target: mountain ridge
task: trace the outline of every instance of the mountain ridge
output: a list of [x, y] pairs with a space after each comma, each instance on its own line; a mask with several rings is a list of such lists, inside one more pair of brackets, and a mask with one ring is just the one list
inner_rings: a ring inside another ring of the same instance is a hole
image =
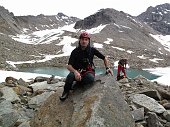
[[[68, 17], [62, 13], [58, 13], [58, 17], [54, 16], [46, 16], [42, 14], [37, 16], [20, 16], [15, 17], [12, 13], [6, 12], [11, 17], [9, 17], [11, 25], [16, 26], [21, 31], [17, 32], [14, 28], [10, 35], [9, 33], [3, 33], [4, 38], [7, 34], [7, 37], [12, 39], [12, 42], [4, 47], [4, 43], [1, 47], [1, 54], [0, 59], [4, 58], [2, 63], [13, 64], [19, 68], [24, 67], [53, 66], [62, 66], [66, 65], [68, 60], [69, 54], [72, 48], [77, 46], [78, 41], [78, 37], [81, 31], [85, 31], [89, 32], [92, 36], [92, 40], [91, 45], [99, 49], [104, 55], [108, 56], [111, 62], [111, 66], [116, 61], [122, 58], [127, 58], [131, 67], [134, 68], [153, 67], [162, 66], [166, 66], [170, 65], [169, 57], [170, 58], [169, 53], [162, 44], [155, 39], [152, 35], [161, 34], [160, 32], [156, 31], [151, 27], [145, 23], [130, 15], [121, 11], [118, 11], [114, 9], [108, 8], [106, 9], [102, 9], [94, 14], [87, 17], [82, 20], [75, 17]], [[102, 66], [102, 62], [95, 59], [97, 66]], [[157, 62], [153, 62], [154, 58], [158, 60]], [[11, 24], [12, 21], [18, 25]], [[3, 52], [7, 52], [4, 57]], [[4, 69], [4, 64], [0, 66]], [[21, 60], [20, 64], [16, 62]], [[26, 39], [30, 43], [26, 43]], [[96, 45], [100, 45], [100, 48], [96, 46]], [[49, 56], [48, 60], [44, 60]], [[14, 45], [13, 48], [9, 45]], [[15, 43], [17, 43], [17, 47], [16, 48]], [[5, 23], [9, 26], [8, 22]], [[25, 48], [18, 48], [18, 47], [24, 47]], [[20, 42], [24, 41], [24, 43]], [[21, 54], [23, 53], [21, 58]], [[18, 50], [14, 49], [17, 48]]]
[[167, 35], [167, 34], [170, 35], [170, 5], [169, 3], [165, 3], [165, 4], [158, 5], [154, 7], [151, 6], [147, 8], [147, 10], [141, 14], [136, 17], [141, 21], [145, 22], [149, 25], [154, 29], [157, 31], [161, 32], [162, 34]]
[[[0, 16], [1, 28], [3, 27], [4, 28], [3, 32], [2, 30], [0, 30], [0, 32], [7, 34], [11, 34], [14, 35], [24, 33], [23, 28], [28, 29], [27, 33], [39, 30], [52, 29], [57, 29], [58, 27], [62, 27], [62, 26], [71, 24], [81, 19], [72, 16], [70, 17], [60, 12], [56, 15], [46, 15], [40, 14], [36, 16], [29, 15], [25, 16], [14, 16], [14, 14], [6, 9], [4, 7], [0, 6]], [[10, 27], [11, 29], [11, 30], [9, 29]]]

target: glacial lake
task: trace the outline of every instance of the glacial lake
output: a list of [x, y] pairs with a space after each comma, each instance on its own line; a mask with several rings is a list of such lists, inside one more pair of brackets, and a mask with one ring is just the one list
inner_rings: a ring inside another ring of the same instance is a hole
[[[24, 72], [28, 72], [42, 74], [46, 74], [58, 76], [65, 77], [67, 76], [69, 72], [66, 68], [50, 67], [41, 67], [37, 68], [24, 68], [18, 71]], [[158, 78], [159, 76], [152, 74], [147, 71], [143, 70], [131, 69], [126, 69], [127, 76], [130, 78], [133, 78], [139, 75], [141, 75], [150, 80], [152, 80]], [[100, 74], [104, 74], [105, 72], [105, 68], [96, 68], [95, 71], [96, 71], [96, 75]], [[117, 69], [113, 69], [114, 75], [114, 77], [116, 77], [117, 71]]]

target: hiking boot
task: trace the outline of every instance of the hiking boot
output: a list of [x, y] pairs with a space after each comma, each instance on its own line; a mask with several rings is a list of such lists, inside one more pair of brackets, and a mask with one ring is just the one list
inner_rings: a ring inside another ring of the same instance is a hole
[[67, 98], [69, 93], [64, 91], [62, 95], [61, 97], [60, 95], [60, 100], [63, 101]]
[[122, 74], [121, 76], [117, 76], [117, 81], [118, 81], [124, 78], [124, 76]]

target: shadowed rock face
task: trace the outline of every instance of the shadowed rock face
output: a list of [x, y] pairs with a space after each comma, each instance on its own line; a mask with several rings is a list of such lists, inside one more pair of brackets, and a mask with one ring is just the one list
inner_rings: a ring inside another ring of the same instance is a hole
[[136, 126], [129, 111], [129, 108], [127, 104], [124, 100], [120, 90], [116, 82], [112, 77], [106, 76], [99, 79], [101, 80], [96, 81], [94, 85], [85, 87], [80, 87], [70, 94], [69, 98], [63, 102], [59, 101], [58, 97], [61, 93], [62, 90], [60, 89], [53, 95], [48, 99], [36, 114], [34, 118], [31, 122], [31, 126], [36, 127], [48, 127], [46, 126], [55, 127], [69, 127], [67, 126], [76, 127], [92, 127], [96, 126], [119, 127], [128, 127], [126, 126], [132, 127]]
[[7, 34], [12, 34], [21, 33], [21, 27], [16, 23], [15, 18], [13, 14], [14, 13], [11, 13], [3, 7], [1, 5], [0, 8], [0, 29], [1, 27], [0, 32]]
[[108, 9], [102, 9], [98, 11], [98, 12], [83, 19], [84, 20], [77, 21], [74, 27], [76, 29], [80, 29], [78, 28], [85, 29], [89, 29], [95, 27], [96, 27], [102, 24], [103, 25], [113, 23], [115, 23], [115, 19], [120, 19], [120, 18], [125, 16], [125, 14], [124, 13], [120, 13], [120, 12], [113, 9], [106, 8]]

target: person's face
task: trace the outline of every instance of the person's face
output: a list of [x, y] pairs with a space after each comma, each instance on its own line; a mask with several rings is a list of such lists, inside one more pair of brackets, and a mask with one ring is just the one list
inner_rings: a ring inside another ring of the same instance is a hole
[[89, 42], [89, 38], [80, 38], [80, 43], [81, 47], [86, 48], [88, 46]]

